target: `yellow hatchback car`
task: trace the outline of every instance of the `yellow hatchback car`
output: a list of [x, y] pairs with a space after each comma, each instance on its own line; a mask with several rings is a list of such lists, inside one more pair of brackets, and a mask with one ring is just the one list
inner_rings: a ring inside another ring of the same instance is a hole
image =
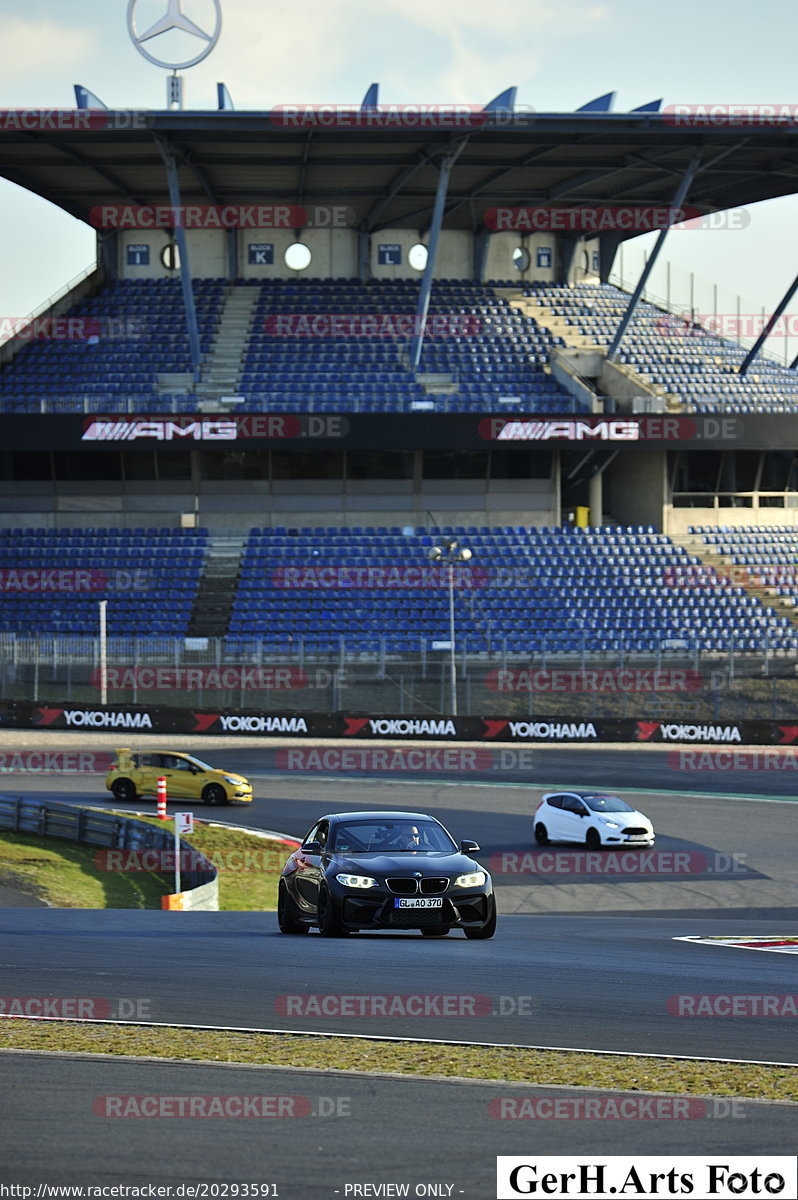
[[186, 799], [203, 802], [208, 805], [221, 805], [234, 802], [250, 803], [253, 799], [252, 786], [245, 777], [215, 768], [186, 753], [157, 751], [135, 752], [127, 748], [117, 749], [117, 757], [106, 777], [106, 787], [120, 801], [132, 801], [141, 796], [155, 796], [157, 792], [157, 780], [162, 777], [166, 780], [167, 800]]

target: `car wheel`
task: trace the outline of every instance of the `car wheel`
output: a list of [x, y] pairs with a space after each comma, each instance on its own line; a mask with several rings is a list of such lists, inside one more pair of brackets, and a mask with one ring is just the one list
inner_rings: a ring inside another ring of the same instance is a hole
[[536, 843], [542, 846], [549, 844], [549, 837], [548, 832], [544, 824], [540, 823], [535, 825], [534, 835]]
[[347, 932], [341, 921], [333, 900], [327, 887], [320, 887], [317, 903], [317, 921], [319, 932], [323, 937], [336, 937], [345, 936]]
[[585, 839], [585, 845], [590, 850], [596, 850], [600, 849], [602, 844], [601, 840], [601, 836], [597, 829], [591, 827], [587, 832]]
[[490, 905], [490, 913], [483, 925], [475, 928], [465, 928], [464, 932], [467, 938], [473, 940], [481, 940], [493, 937], [496, 929], [496, 911], [495, 898], [491, 896]]
[[205, 804], [211, 806], [219, 806], [227, 803], [227, 796], [225, 790], [218, 784], [210, 784], [202, 791], [202, 797]]
[[278, 901], [277, 916], [279, 928], [282, 934], [298, 935], [307, 934], [309, 927], [296, 919], [286, 885], [281, 881], [278, 887]]
[[137, 795], [135, 786], [132, 780], [125, 778], [114, 780], [111, 791], [117, 800], [127, 802], [135, 800]]
[[439, 937], [446, 936], [450, 931], [450, 927], [443, 925], [437, 925], [422, 928], [421, 931], [422, 936], [431, 937]]

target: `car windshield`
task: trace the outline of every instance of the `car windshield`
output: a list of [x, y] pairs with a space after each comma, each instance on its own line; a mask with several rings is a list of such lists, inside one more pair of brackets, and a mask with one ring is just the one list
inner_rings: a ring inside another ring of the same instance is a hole
[[632, 812], [636, 811], [624, 801], [617, 797], [609, 795], [583, 795], [582, 798], [591, 810], [597, 812]]
[[205, 771], [211, 771], [215, 769], [208, 764], [203, 761], [196, 758], [192, 756], [187, 756], [188, 761], [193, 764]]
[[338, 824], [335, 830], [332, 848], [334, 852], [359, 854], [369, 852], [390, 854], [417, 851], [427, 852], [434, 851], [453, 852], [457, 847], [445, 830], [437, 823], [430, 821], [403, 819], [385, 819], [387, 820], [354, 821]]

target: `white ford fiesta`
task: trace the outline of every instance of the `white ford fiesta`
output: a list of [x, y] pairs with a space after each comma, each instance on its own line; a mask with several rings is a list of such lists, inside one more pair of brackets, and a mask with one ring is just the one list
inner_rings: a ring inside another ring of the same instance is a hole
[[603, 846], [631, 845], [653, 846], [655, 835], [650, 819], [618, 797], [608, 793], [562, 791], [545, 794], [534, 816], [534, 839], [540, 846], [555, 842], [580, 843], [593, 850]]

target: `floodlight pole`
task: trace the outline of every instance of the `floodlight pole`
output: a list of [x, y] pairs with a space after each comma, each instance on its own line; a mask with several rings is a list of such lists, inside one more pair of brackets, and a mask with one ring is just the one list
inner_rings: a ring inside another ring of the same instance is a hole
[[99, 603], [99, 645], [100, 661], [99, 665], [100, 675], [100, 705], [107, 705], [107, 601], [102, 599]]
[[450, 556], [449, 567], [449, 607], [450, 629], [450, 652], [451, 674], [451, 714], [457, 716], [457, 687], [456, 664], [455, 637], [454, 596], [454, 562]]
[[457, 537], [448, 537], [440, 540], [439, 544], [432, 547], [429, 556], [435, 562], [445, 561], [448, 567], [449, 617], [450, 691], [450, 711], [453, 716], [458, 716], [455, 622], [454, 601], [454, 569], [456, 561], [467, 562], [472, 558], [471, 549], [458, 547]]

